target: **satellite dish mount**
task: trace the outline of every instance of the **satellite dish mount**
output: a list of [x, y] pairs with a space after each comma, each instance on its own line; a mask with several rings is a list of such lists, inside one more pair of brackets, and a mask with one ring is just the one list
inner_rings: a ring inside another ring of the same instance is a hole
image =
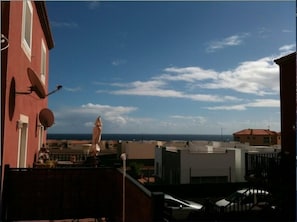
[[27, 71], [28, 77], [31, 83], [31, 85], [28, 90], [27, 92], [15, 92], [15, 94], [30, 94], [34, 91], [39, 97], [39, 98], [43, 99], [48, 96], [54, 93], [62, 88], [62, 85], [58, 85], [56, 89], [47, 94], [46, 93], [43, 84], [40, 80], [39, 78], [31, 68], [28, 68]]

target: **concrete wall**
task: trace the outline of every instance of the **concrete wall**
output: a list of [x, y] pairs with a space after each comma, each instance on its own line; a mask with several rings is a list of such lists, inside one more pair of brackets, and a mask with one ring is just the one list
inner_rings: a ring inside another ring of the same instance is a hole
[[158, 142], [156, 141], [132, 141], [124, 141], [126, 142], [122, 142], [122, 152], [125, 152], [127, 155], [127, 159], [154, 159], [155, 157], [155, 147], [157, 146]]
[[155, 168], [154, 173], [155, 175], [160, 178], [162, 177], [162, 167], [163, 169], [162, 164], [163, 164], [162, 161], [162, 148], [160, 147], [155, 147], [155, 165], [154, 170]]
[[227, 176], [231, 182], [235, 182], [235, 150], [226, 150], [226, 152], [206, 153], [191, 153], [186, 150], [181, 150], [181, 183], [183, 184], [190, 183], [190, 177], [217, 176]]
[[[161, 147], [155, 148], [155, 173], [163, 182], [172, 180], [167, 177], [174, 173], [178, 176], [180, 174], [180, 183], [184, 184], [191, 183], [191, 177], [217, 177], [226, 176], [229, 182], [245, 182], [245, 153], [251, 152], [254, 153], [271, 153], [280, 151], [280, 147], [276, 145], [274, 146], [250, 146], [247, 144], [243, 144], [236, 142], [220, 142], [190, 141], [188, 147]], [[180, 156], [180, 160], [175, 158], [175, 156]]]

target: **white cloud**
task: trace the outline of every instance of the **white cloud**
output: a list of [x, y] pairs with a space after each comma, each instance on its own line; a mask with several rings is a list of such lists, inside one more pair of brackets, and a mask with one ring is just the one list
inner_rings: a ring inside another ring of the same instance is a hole
[[118, 66], [126, 63], [126, 60], [121, 59], [117, 59], [113, 61], [112, 62], [113, 67], [114, 66]]
[[105, 105], [89, 103], [84, 105], [83, 106], [82, 104], [81, 109], [76, 110], [77, 112], [84, 113], [92, 114], [93, 113], [98, 113], [98, 115], [105, 116], [110, 118], [120, 116], [134, 111], [138, 109], [136, 107], [120, 106], [115, 106]]
[[279, 48], [279, 50], [281, 53], [281, 55], [285, 55], [293, 52], [296, 51], [296, 44], [288, 44], [290, 45], [285, 45]]
[[81, 87], [70, 88], [68, 87], [63, 87], [64, 90], [71, 92], [76, 92], [81, 91]]
[[205, 107], [209, 110], [236, 110], [238, 111], [245, 110], [249, 107], [273, 107], [277, 108], [280, 107], [280, 101], [275, 99], [257, 99], [252, 102], [243, 104], [231, 105], [216, 106], [210, 107]]
[[225, 100], [236, 100], [236, 98], [231, 96], [224, 96], [205, 94], [189, 94], [181, 91], [168, 89], [164, 89], [167, 85], [166, 81], [160, 80], [161, 81], [155, 80], [151, 80], [153, 81], [137, 81], [129, 83], [123, 84], [119, 83], [115, 84], [112, 85], [114, 86], [123, 87], [126, 89], [120, 90], [115, 90], [110, 92], [110, 93], [118, 95], [126, 95], [147, 96], [151, 96], [169, 98], [173, 98], [190, 99], [196, 101], [220, 102], [221, 102]]
[[[133, 122], [133, 118], [129, 117], [131, 113], [137, 110], [137, 107], [127, 106], [114, 106], [98, 104], [88, 103], [82, 105], [79, 107], [74, 107], [64, 108], [60, 110], [55, 110], [55, 124], [52, 128], [54, 129], [57, 125], [61, 128], [68, 129], [65, 131], [78, 133], [85, 132], [91, 132], [95, 119], [99, 116], [103, 117], [102, 118], [107, 124], [103, 126], [108, 128], [113, 127], [116, 129], [118, 127], [123, 127], [129, 123]], [[138, 121], [143, 122], [144, 120]]]
[[[227, 110], [242, 111], [252, 108], [277, 108], [281, 105], [278, 98], [279, 90], [279, 68], [274, 62], [272, 57], [264, 57], [256, 60], [246, 61], [243, 62], [233, 69], [223, 71], [219, 72], [214, 70], [204, 69], [201, 67], [170, 67], [163, 69], [164, 74], [157, 75], [145, 81], [138, 81], [115, 83], [111, 84], [109, 88], [98, 92], [102, 93], [107, 93], [118, 95], [150, 96], [166, 98], [170, 98], [185, 99], [194, 101], [205, 102], [205, 109], [212, 110]], [[113, 106], [101, 104], [88, 103], [76, 108], [72, 108], [55, 111], [56, 121], [56, 125], [65, 126], [60, 128], [67, 128], [74, 131], [91, 132], [91, 128], [97, 116], [101, 115], [105, 123], [104, 127], [104, 132], [134, 133], [141, 130], [141, 133], [150, 132], [156, 132], [156, 128], [161, 132], [176, 132], [174, 128], [178, 128], [180, 132], [196, 132], [198, 126], [209, 124], [213, 121], [202, 116], [186, 116], [177, 114], [175, 115], [168, 113], [168, 119], [164, 118], [161, 120], [143, 117], [131, 117], [139, 108], [134, 106]], [[286, 51], [292, 49], [295, 45], [280, 46], [280, 51]], [[220, 101], [221, 105], [210, 106], [209, 102], [215, 103]], [[65, 89], [74, 91], [80, 89], [80, 87]], [[188, 84], [195, 86], [189, 90]]]
[[258, 29], [258, 34], [260, 38], [265, 38], [269, 37], [269, 36], [271, 33], [271, 31], [265, 27], [262, 27]]
[[196, 124], [200, 124], [200, 125], [204, 124], [207, 120], [205, 117], [201, 116], [189, 116], [177, 115], [173, 115], [169, 117], [175, 119], [176, 119], [184, 121], [188, 121], [187, 122], [189, 121]]
[[[137, 81], [125, 83], [112, 83], [113, 87], [123, 88], [109, 91], [109, 93], [119, 95], [156, 96], [154, 97], [173, 98], [188, 99], [196, 101], [221, 102], [226, 101], [241, 101], [240, 94], [230, 95], [216, 95], [217, 90], [228, 90], [229, 92], [238, 92], [242, 94], [249, 94], [258, 96], [277, 95], [279, 94], [279, 68], [274, 62], [274, 58], [270, 57], [264, 57], [257, 60], [247, 61], [241, 63], [236, 67], [234, 69], [218, 72], [214, 70], [204, 69], [200, 67], [171, 67], [163, 69], [166, 73], [153, 77], [147, 81]], [[284, 50], [292, 48], [294, 46], [285, 46], [280, 48]], [[108, 91], [96, 91], [100, 94]], [[182, 83], [184, 82], [191, 84], [190, 86]], [[178, 87], [174, 84], [179, 84]]]
[[168, 72], [171, 74], [163, 74], [158, 77], [155, 77], [155, 79], [161, 79], [171, 81], [181, 81], [192, 82], [201, 80], [212, 79], [216, 79], [217, 77], [217, 72], [216, 72], [212, 70], [205, 70], [199, 67], [184, 67], [180, 68], [176, 67], [172, 67], [168, 68], [163, 69], [165, 70], [163, 71]]
[[229, 89], [234, 91], [243, 93], [254, 94], [263, 96], [264, 95], [277, 94], [279, 91], [279, 67], [274, 63], [272, 58], [266, 57], [258, 60], [242, 62], [240, 65], [233, 70], [224, 71], [218, 74], [218, 78], [212, 82], [199, 84], [202, 88], [213, 89]]
[[88, 8], [92, 10], [93, 10], [99, 7], [100, 3], [101, 2], [94, 0], [90, 0], [92, 1], [88, 2]]
[[282, 32], [287, 33], [292, 33], [293, 31], [294, 30], [284, 29], [283, 28]]
[[255, 101], [247, 104], [246, 106], [251, 107], [280, 107], [280, 100], [272, 99], [256, 99]]
[[207, 107], [208, 110], [238, 110], [236, 111], [246, 110], [246, 106], [242, 104], [238, 105], [229, 105], [219, 106]]
[[77, 28], [78, 26], [78, 24], [74, 22], [61, 22], [51, 21], [51, 23], [50, 23], [52, 27], [63, 28]]
[[209, 45], [206, 50], [208, 52], [214, 52], [220, 49], [221, 49], [232, 46], [237, 46], [242, 44], [245, 37], [246, 38], [249, 34], [247, 33], [243, 33], [245, 34], [234, 35], [227, 37], [221, 40], [215, 41], [210, 42]]

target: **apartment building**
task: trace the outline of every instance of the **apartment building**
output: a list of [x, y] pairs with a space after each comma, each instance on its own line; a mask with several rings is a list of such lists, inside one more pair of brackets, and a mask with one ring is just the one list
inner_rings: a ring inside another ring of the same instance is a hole
[[268, 129], [243, 129], [243, 130], [233, 133], [234, 142], [235, 141], [237, 141], [241, 143], [248, 143], [252, 146], [259, 146], [263, 145], [264, 146], [268, 146], [273, 145], [280, 144], [281, 138], [280, 133], [275, 132]]
[[1, 1], [1, 102], [1, 166], [8, 164], [12, 167], [28, 167], [32, 166], [39, 149], [46, 140], [46, 128], [51, 126], [54, 121], [53, 113], [48, 108], [48, 101], [47, 97], [48, 93], [49, 69], [49, 52], [54, 46], [53, 38], [49, 23], [45, 2], [24, 0], [25, 1]]

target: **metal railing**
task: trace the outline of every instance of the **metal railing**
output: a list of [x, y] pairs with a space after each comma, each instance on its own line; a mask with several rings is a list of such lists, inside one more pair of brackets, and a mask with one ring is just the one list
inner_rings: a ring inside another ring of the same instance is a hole
[[272, 152], [268, 153], [246, 153], [245, 156], [245, 174], [246, 178], [252, 177], [255, 178], [259, 178], [266, 179], [274, 173], [274, 170], [280, 166], [280, 153], [278, 152]]

